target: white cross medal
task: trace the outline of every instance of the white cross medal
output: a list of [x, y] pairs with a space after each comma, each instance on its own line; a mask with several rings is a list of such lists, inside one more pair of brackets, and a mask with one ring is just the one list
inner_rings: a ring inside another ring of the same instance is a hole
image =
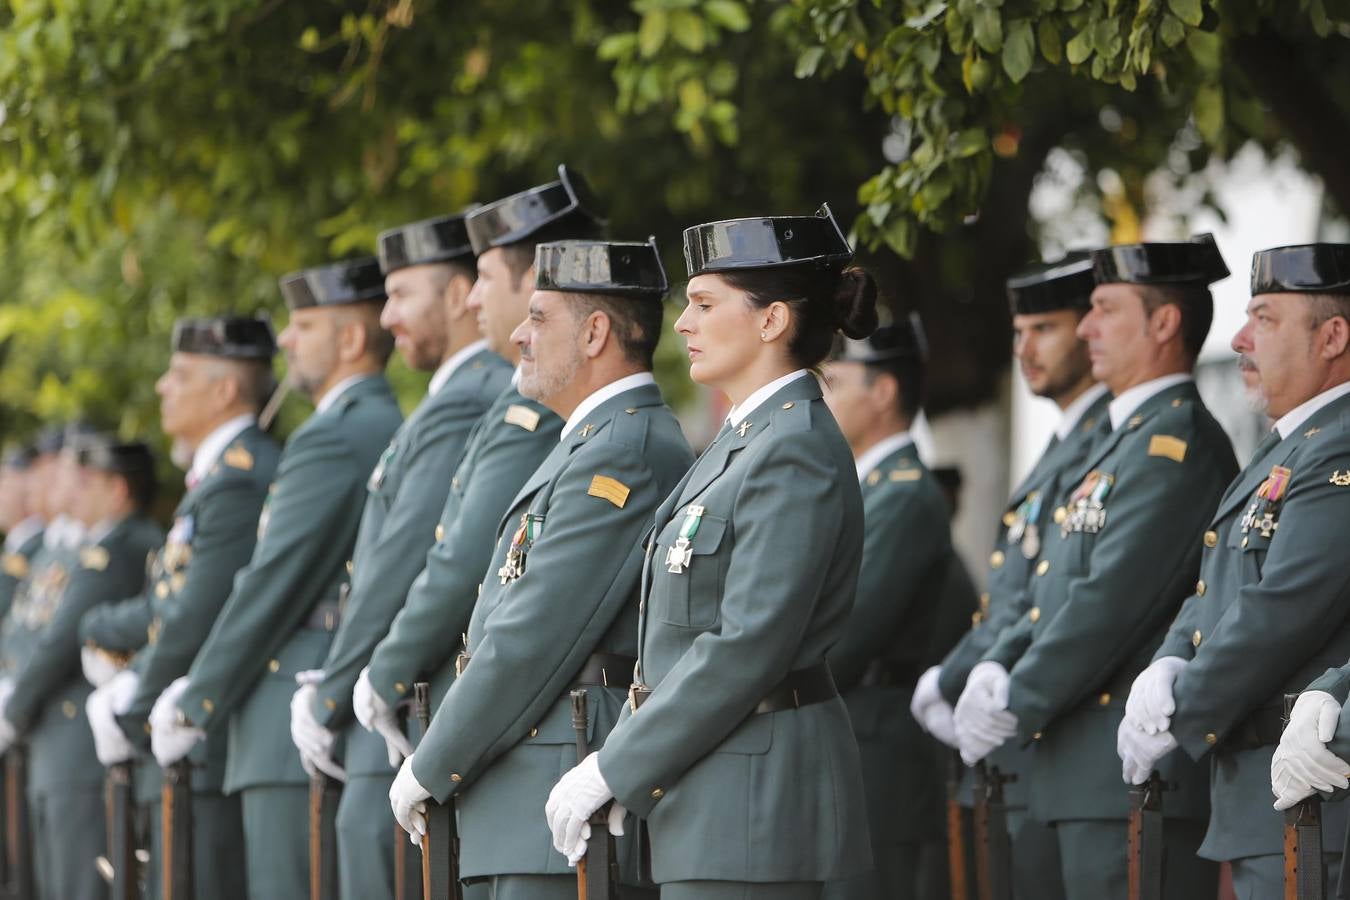
[[682, 574], [692, 561], [692, 541], [698, 530], [705, 511], [702, 506], [690, 505], [686, 510], [686, 516], [675, 543], [668, 551], [666, 558], [667, 572], [674, 574]]

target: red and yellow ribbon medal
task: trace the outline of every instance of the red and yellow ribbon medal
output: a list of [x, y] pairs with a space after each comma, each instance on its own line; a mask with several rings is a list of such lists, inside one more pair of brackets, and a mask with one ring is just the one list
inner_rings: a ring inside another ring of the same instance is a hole
[[698, 505], [690, 505], [686, 510], [686, 517], [682, 524], [675, 544], [669, 549], [665, 560], [668, 572], [674, 574], [682, 574], [692, 561], [692, 541], [699, 529], [705, 509]]
[[524, 574], [525, 558], [529, 549], [537, 538], [543, 520], [543, 516], [526, 512], [522, 516], [520, 525], [514, 534], [504, 563], [498, 572], [501, 584], [506, 585], [520, 578]]
[[[1244, 535], [1253, 527], [1258, 528], [1262, 537], [1270, 538], [1278, 526], [1278, 506], [1286, 492], [1292, 474], [1291, 470], [1283, 466], [1275, 465], [1257, 490], [1257, 499], [1243, 522]], [[1256, 508], [1261, 501], [1265, 502], [1259, 518], [1256, 514]]]

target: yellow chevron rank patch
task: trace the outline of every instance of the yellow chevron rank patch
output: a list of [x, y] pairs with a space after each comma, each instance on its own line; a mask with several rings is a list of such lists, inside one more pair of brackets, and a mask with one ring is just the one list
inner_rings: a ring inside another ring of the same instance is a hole
[[508, 407], [504, 419], [505, 423], [515, 425], [529, 432], [534, 432], [539, 424], [540, 414], [536, 411], [522, 405], [514, 404]]
[[889, 474], [889, 481], [894, 482], [911, 482], [920, 480], [921, 476], [921, 472], [918, 468], [894, 469]]
[[588, 495], [600, 498], [608, 501], [618, 508], [623, 508], [630, 493], [630, 488], [615, 479], [602, 475], [595, 475], [587, 491]]
[[234, 468], [246, 471], [251, 470], [253, 466], [254, 460], [250, 452], [245, 448], [241, 446], [235, 446], [226, 450], [222, 458], [226, 465]]
[[101, 546], [94, 545], [83, 548], [80, 552], [80, 563], [83, 568], [95, 571], [104, 571], [109, 563], [109, 555], [107, 549]]
[[28, 560], [21, 553], [10, 553], [4, 555], [0, 566], [5, 574], [17, 579], [25, 578], [28, 574], [29, 570]]
[[1167, 435], [1153, 435], [1150, 439], [1148, 450], [1148, 455], [1168, 458], [1179, 463], [1184, 461], [1188, 446], [1187, 442], [1178, 438]]

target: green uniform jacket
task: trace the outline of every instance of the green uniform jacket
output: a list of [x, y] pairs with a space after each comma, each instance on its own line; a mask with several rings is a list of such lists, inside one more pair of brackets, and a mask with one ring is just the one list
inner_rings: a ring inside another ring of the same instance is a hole
[[[1204, 406], [1192, 381], [1164, 389], [1143, 402], [1127, 422], [1098, 441], [1060, 495], [1028, 591], [1033, 606], [1017, 624], [1005, 630], [988, 654], [1011, 670], [1010, 710], [1018, 716], [1019, 732], [1013, 741], [1037, 741], [1032, 767], [1030, 810], [1041, 821], [1127, 818], [1128, 794], [1116, 749], [1117, 730], [1132, 681], [1148, 663], [1168, 624], [1196, 582], [1201, 534], [1236, 467], [1228, 438]], [[1172, 817], [1207, 818], [1206, 774], [1180, 754], [1170, 754], [1159, 767], [1164, 778], [1178, 787], [1167, 794], [1163, 812]], [[1071, 495], [1095, 472], [1112, 478], [1109, 489], [1097, 493], [1106, 518], [1099, 532], [1072, 530]]]
[[0, 644], [6, 673], [12, 676], [23, 670], [37, 645], [35, 636], [50, 622], [56, 611], [71, 575], [78, 566], [78, 549], [56, 541], [54, 535], [51, 541], [44, 540], [31, 560], [29, 574], [17, 585], [12, 605], [0, 631]]
[[[853, 605], [863, 544], [863, 514], [854, 461], [813, 377], [802, 377], [787, 384], [731, 431], [723, 432], [658, 510], [644, 574], [640, 675], [653, 692], [635, 715], [626, 711], [600, 754], [600, 770], [621, 804], [648, 820], [653, 880], [822, 881], [860, 874], [871, 860], [859, 752], [842, 698], [771, 713], [755, 714], [756, 705], [792, 672], [819, 665], [843, 634]], [[693, 503], [704, 507], [687, 569], [672, 574], [665, 562]]]
[[402, 418], [396, 400], [383, 375], [374, 375], [350, 386], [331, 407], [310, 417], [288, 440], [258, 526], [258, 541], [251, 562], [237, 575], [231, 595], [189, 672], [190, 686], [179, 701], [179, 710], [197, 727], [211, 728], [227, 717], [230, 721], [226, 792], [257, 785], [304, 784], [308, 781], [289, 735], [290, 701], [296, 689], [295, 673], [319, 667], [326, 655], [337, 620], [339, 594], [355, 539], [368, 476]]
[[78, 562], [55, 601], [55, 609], [45, 609], [37, 618], [46, 622], [30, 635], [34, 650], [15, 678], [15, 690], [5, 708], [6, 718], [27, 738], [30, 749], [29, 785], [38, 790], [101, 786], [104, 775], [97, 759], [85, 712], [85, 701], [93, 689], [82, 675], [78, 629], [83, 615], [99, 605], [116, 602], [144, 588], [146, 555], [163, 542], [163, 533], [150, 519], [135, 515], [119, 522], [97, 543], [87, 545], [78, 552]]
[[[279, 458], [279, 446], [254, 424], [248, 427], [226, 447], [218, 460], [180, 502], [164, 547], [152, 563], [147, 594], [125, 603], [148, 605], [150, 621], [132, 667], [141, 677], [131, 708], [117, 720], [128, 739], [145, 753], [136, 780], [138, 800], [149, 803], [159, 797], [159, 768], [149, 753], [149, 716], [154, 703], [165, 688], [188, 670], [230, 594], [235, 574], [248, 562], [256, 542], [258, 518]], [[227, 751], [227, 732], [219, 722], [192, 752], [194, 791], [218, 792], [222, 788]], [[100, 639], [104, 621], [121, 625], [122, 604], [97, 608], [86, 616], [81, 630], [101, 647], [116, 650]]]
[[546, 407], [523, 397], [513, 385], [507, 388], [475, 426], [463, 459], [452, 478], [449, 493], [435, 532], [436, 539], [387, 636], [377, 645], [368, 667], [372, 687], [391, 707], [404, 699], [414, 682], [430, 678], [432, 710], [437, 707], [456, 676], [454, 663], [461, 645], [455, 638], [466, 631], [480, 586], [491, 561], [497, 525], [526, 479], [556, 446], [563, 421]]
[[[941, 784], [934, 778], [931, 745], [909, 711], [910, 695], [928, 657], [928, 643], [941, 606], [949, 568], [957, 564], [948, 529], [948, 509], [940, 485], [921, 462], [912, 443], [887, 456], [862, 481], [864, 528], [862, 562], [852, 614], [845, 630], [828, 654], [831, 670], [847, 706], [862, 761], [873, 849], [940, 836], [938, 812]], [[897, 810], [930, 810], [931, 815], [897, 814]]]
[[6, 616], [11, 608], [16, 590], [20, 582], [28, 576], [33, 558], [43, 543], [43, 530], [40, 528], [25, 540], [15, 551], [6, 553], [0, 561], [0, 621]]
[[[592, 652], [636, 655], [638, 585], [642, 562], [641, 538], [658, 506], [694, 460], [677, 421], [654, 384], [628, 389], [604, 401], [552, 451], [517, 494], [497, 530], [498, 542], [467, 632], [471, 661], [444, 699], [414, 757], [414, 775], [440, 802], [462, 791], [457, 807], [461, 825], [461, 874], [466, 877], [502, 874], [567, 874], [567, 859], [554, 850], [542, 809], [560, 775], [577, 763], [576, 734], [571, 722], [570, 690]], [[632, 673], [630, 668], [619, 671], [609, 688], [589, 684], [589, 743], [596, 750], [617, 718]], [[525, 514], [538, 517], [521, 577], [504, 585], [499, 575]]]
[[[1111, 395], [1104, 393], [1081, 415], [1080, 420], [1062, 441], [1056, 437], [1011, 495], [1000, 521], [998, 534], [987, 570], [987, 590], [980, 598], [980, 608], [969, 631], [942, 661], [938, 686], [945, 700], [954, 707], [967, 682], [970, 671], [992, 647], [1004, 629], [1017, 623], [1031, 607], [1028, 589], [1041, 548], [1051, 531], [1059, 528], [1052, 520], [1056, 499], [1077, 486], [1064, 483], [1077, 472], [1101, 433]], [[1005, 773], [1017, 773], [1018, 779], [1005, 784], [1005, 801], [1009, 806], [1022, 807], [1028, 804], [1031, 749], [1010, 741], [992, 753], [989, 762]]]
[[[352, 715], [352, 690], [375, 645], [386, 635], [432, 545], [437, 519], [445, 504], [452, 474], [460, 463], [471, 429], [509, 382], [511, 371], [506, 361], [486, 350], [480, 350], [462, 363], [435, 394], [427, 396], [395, 434], [370, 476], [353, 558], [352, 586], [340, 625], [323, 665], [324, 680], [318, 685], [314, 711], [319, 722], [332, 730], [347, 727], [345, 766], [349, 776], [391, 774], [384, 739], [361, 728]], [[454, 632], [443, 635], [447, 643], [456, 641]]]
[[[1277, 723], [1282, 713], [1284, 693], [1296, 693], [1318, 674], [1350, 657], [1350, 573], [1342, 556], [1350, 509], [1350, 485], [1350, 397], [1339, 397], [1312, 415], [1297, 431], [1254, 460], [1230, 486], [1204, 533], [1200, 579], [1155, 656], [1176, 656], [1190, 661], [1174, 682], [1175, 711], [1171, 728], [1182, 749], [1194, 759], [1211, 756], [1211, 818], [1201, 855], [1220, 860], [1283, 852], [1283, 814], [1271, 809], [1270, 765], [1279, 731], [1263, 736], [1266, 746], [1251, 746], [1251, 716]], [[1324, 806], [1323, 823], [1327, 847], [1339, 847], [1346, 828], [1345, 803]], [[1276, 466], [1290, 471], [1275, 503], [1269, 503], [1257, 494]], [[1268, 510], [1272, 515], [1268, 527], [1261, 521]]]

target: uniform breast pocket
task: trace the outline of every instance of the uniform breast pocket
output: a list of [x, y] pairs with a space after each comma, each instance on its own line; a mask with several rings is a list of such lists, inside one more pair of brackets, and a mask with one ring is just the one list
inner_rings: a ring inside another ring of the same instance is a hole
[[704, 513], [700, 521], [697, 531], [686, 545], [680, 542], [680, 533], [685, 521], [684, 515], [678, 516], [661, 530], [656, 539], [652, 564], [653, 572], [650, 601], [653, 612], [663, 623], [680, 627], [706, 629], [715, 625], [719, 618], [722, 588], [725, 572], [727, 520]]
[[1269, 534], [1264, 534], [1258, 526], [1244, 531], [1240, 521], [1230, 531], [1227, 543], [1228, 548], [1238, 554], [1244, 583], [1259, 580], [1261, 570], [1274, 535], [1273, 528]]

